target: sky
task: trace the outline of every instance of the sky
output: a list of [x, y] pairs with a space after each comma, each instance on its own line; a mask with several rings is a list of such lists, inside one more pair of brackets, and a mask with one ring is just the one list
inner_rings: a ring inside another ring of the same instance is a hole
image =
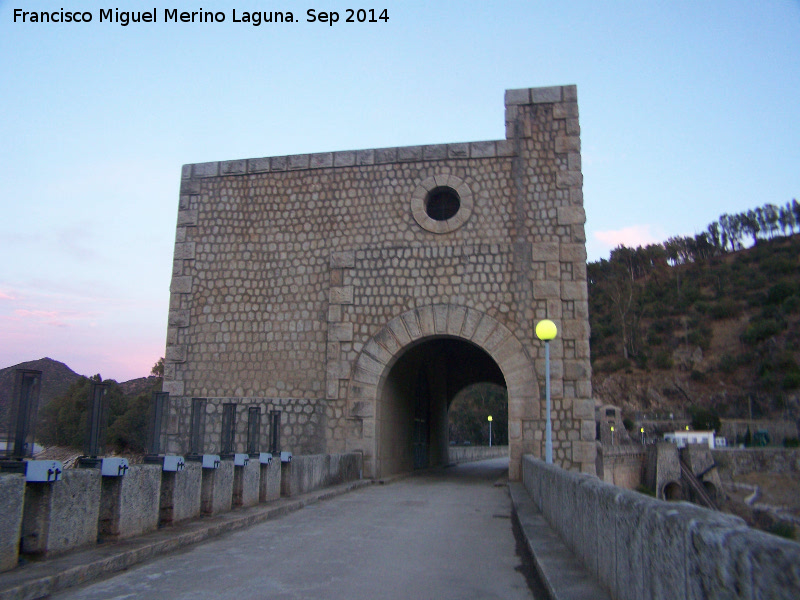
[[[356, 149], [504, 139], [504, 90], [576, 83], [580, 113], [588, 256], [596, 261], [620, 243], [635, 246], [700, 232], [720, 215], [800, 198], [800, 0], [614, 0], [436, 1], [318, 2], [185, 1], [0, 0], [0, 368], [47, 356], [65, 363], [78, 373], [122, 381], [147, 375], [164, 350], [181, 165], [199, 162]], [[89, 23], [32, 23], [14, 11], [87, 12], [93, 17]], [[164, 23], [164, 10], [199, 11], [223, 12], [225, 22]], [[233, 10], [241, 21], [244, 11], [291, 11], [297, 23], [233, 23]], [[156, 11], [157, 23], [100, 22], [101, 10]], [[377, 22], [345, 23], [348, 8], [374, 9]], [[308, 11], [338, 11], [339, 22], [308, 22]]]

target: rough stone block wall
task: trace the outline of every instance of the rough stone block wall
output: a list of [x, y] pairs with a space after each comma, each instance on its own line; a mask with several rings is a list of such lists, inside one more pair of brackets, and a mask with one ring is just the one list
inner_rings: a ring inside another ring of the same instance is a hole
[[[324, 153], [185, 165], [182, 172], [167, 339], [164, 388], [173, 397], [168, 451], [187, 452], [191, 397], [210, 398], [205, 452], [213, 452], [218, 439], [219, 403], [282, 405], [288, 416], [283, 422], [282, 447], [298, 454], [364, 451], [367, 475], [373, 474], [376, 439], [375, 408], [381, 397], [381, 379], [394, 361], [415, 341], [443, 333], [475, 343], [498, 361], [509, 389], [512, 478], [517, 476], [523, 451], [543, 455], [545, 417], [538, 387], [544, 388], [544, 348], [534, 335], [535, 322], [545, 317], [557, 321], [559, 336], [551, 345], [554, 456], [561, 466], [591, 472], [595, 469], [594, 410], [591, 398], [584, 220], [577, 95], [575, 85], [506, 91], [506, 140]], [[457, 191], [461, 206], [449, 220], [434, 220], [425, 210], [427, 196], [441, 186]], [[239, 423], [236, 451], [243, 451], [244, 424]]]

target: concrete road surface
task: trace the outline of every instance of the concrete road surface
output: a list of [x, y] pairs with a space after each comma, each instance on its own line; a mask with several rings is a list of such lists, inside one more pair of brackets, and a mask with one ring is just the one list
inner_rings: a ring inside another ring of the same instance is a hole
[[85, 587], [71, 589], [52, 598], [89, 600], [248, 599], [418, 599], [534, 599], [526, 578], [512, 529], [511, 508], [507, 487], [493, 485], [506, 475], [507, 458], [468, 464], [383, 485], [375, 485], [304, 508], [300, 511], [186, 549]]

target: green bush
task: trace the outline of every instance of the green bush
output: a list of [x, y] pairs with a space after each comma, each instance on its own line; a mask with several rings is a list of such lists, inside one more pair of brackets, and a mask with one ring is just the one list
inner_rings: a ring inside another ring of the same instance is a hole
[[762, 262], [760, 267], [761, 271], [771, 276], [782, 275], [789, 275], [795, 273], [797, 269], [797, 261], [784, 256], [771, 256]]
[[649, 346], [659, 346], [663, 344], [663, 338], [658, 334], [652, 331], [650, 331], [647, 335], [646, 341]]
[[664, 351], [658, 353], [654, 356], [653, 363], [655, 367], [659, 369], [666, 370], [673, 368], [673, 360], [671, 354], [668, 352]]
[[663, 318], [655, 321], [650, 325], [650, 330], [655, 333], [664, 334], [670, 333], [674, 330], [676, 326], [676, 320], [668, 318]]
[[800, 447], [800, 440], [796, 437], [786, 437], [783, 441], [783, 446], [787, 448], [796, 448]]
[[737, 369], [738, 365], [737, 358], [729, 354], [723, 354], [720, 358], [718, 365], [719, 370], [724, 373], [729, 374], [733, 372]]
[[711, 304], [705, 301], [699, 301], [694, 304], [694, 310], [704, 315], [711, 312], [712, 306]]
[[800, 296], [794, 295], [787, 298], [783, 301], [782, 307], [783, 311], [787, 314], [800, 313]]
[[766, 300], [767, 304], [780, 304], [785, 300], [794, 294], [795, 286], [785, 281], [781, 281], [770, 287], [767, 293]]
[[599, 362], [595, 368], [600, 372], [611, 373], [624, 369], [628, 369], [630, 366], [630, 361], [623, 357], [615, 356], [614, 357], [610, 357]]
[[688, 342], [694, 346], [700, 346], [703, 350], [707, 350], [710, 348], [712, 335], [710, 328], [704, 326], [699, 329], [694, 330], [688, 334]]
[[790, 372], [785, 375], [782, 381], [781, 386], [783, 389], [788, 391], [800, 388], [800, 372]]
[[729, 299], [723, 299], [711, 306], [710, 314], [713, 319], [719, 320], [738, 317], [741, 314], [742, 310], [741, 306], [736, 301]]
[[743, 282], [745, 287], [750, 290], [763, 290], [767, 286], [769, 282], [767, 277], [760, 273], [755, 272], [751, 272], [749, 276], [744, 278]]
[[756, 308], [762, 306], [766, 303], [766, 293], [762, 292], [757, 292], [747, 296], [747, 303], [748, 307], [752, 308]]
[[719, 417], [715, 411], [701, 406], [691, 406], [688, 410], [691, 420], [693, 429], [703, 431], [719, 431], [721, 424]]
[[743, 342], [750, 345], [754, 345], [779, 333], [783, 328], [780, 322], [774, 319], [766, 319], [752, 322], [741, 336]]
[[706, 373], [702, 372], [703, 371], [692, 370], [690, 374], [690, 379], [697, 382], [703, 382], [707, 381], [707, 377]]

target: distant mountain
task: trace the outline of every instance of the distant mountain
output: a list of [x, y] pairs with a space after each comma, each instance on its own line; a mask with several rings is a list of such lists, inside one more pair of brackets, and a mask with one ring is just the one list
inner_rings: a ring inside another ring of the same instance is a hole
[[82, 376], [73, 371], [65, 364], [49, 358], [43, 358], [38, 360], [25, 362], [0, 370], [0, 431], [6, 431], [8, 410], [11, 402], [14, 389], [16, 369], [28, 369], [42, 371], [42, 379], [39, 403], [40, 409], [53, 399], [66, 393], [70, 386]]
[[160, 379], [154, 376], [149, 376], [147, 377], [143, 377], [123, 382], [119, 384], [123, 393], [127, 396], [135, 396], [145, 392], [150, 392], [153, 388], [153, 387]]

